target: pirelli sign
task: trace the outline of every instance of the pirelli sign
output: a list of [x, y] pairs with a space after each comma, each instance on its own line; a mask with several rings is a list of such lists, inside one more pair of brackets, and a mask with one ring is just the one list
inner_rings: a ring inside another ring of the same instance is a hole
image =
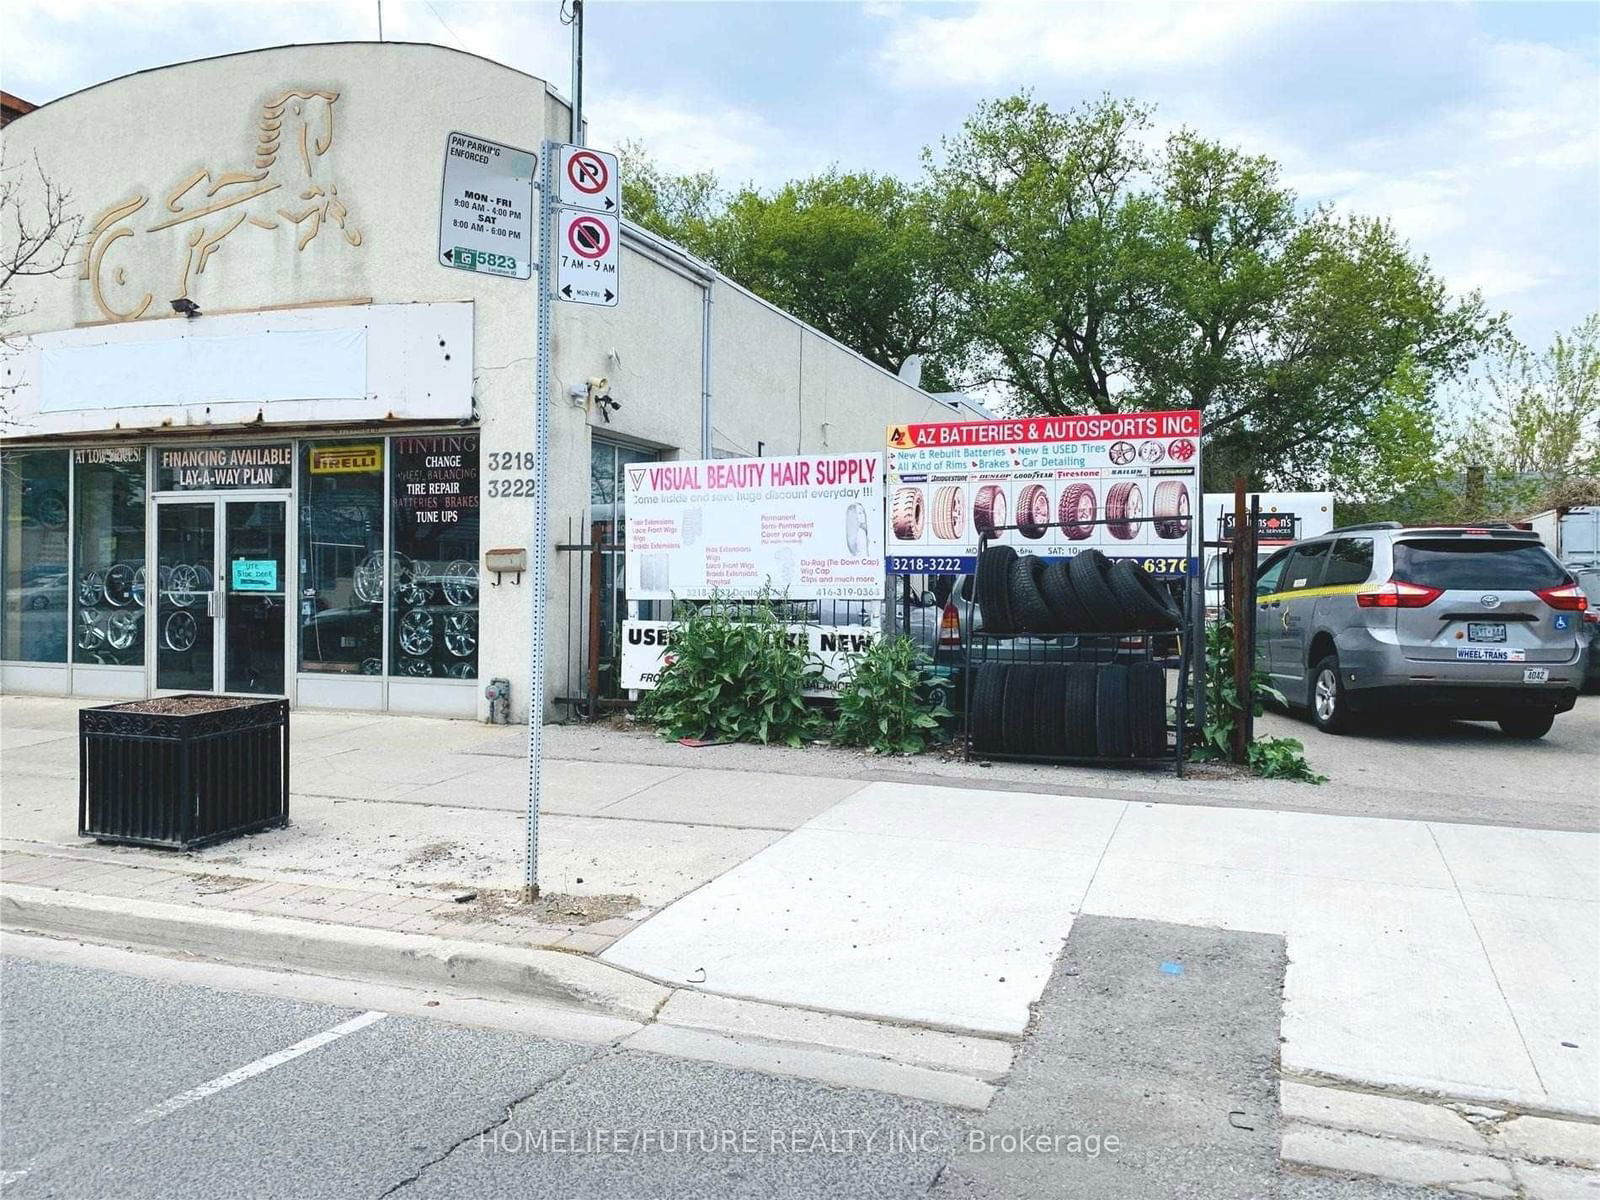
[[314, 475], [327, 475], [369, 473], [381, 472], [383, 466], [383, 448], [381, 443], [313, 447], [309, 452], [309, 472]]

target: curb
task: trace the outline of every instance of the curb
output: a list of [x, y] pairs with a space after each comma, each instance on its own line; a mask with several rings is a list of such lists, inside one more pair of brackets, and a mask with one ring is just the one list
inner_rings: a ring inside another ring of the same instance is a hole
[[673, 992], [668, 988], [584, 955], [333, 924], [12, 885], [0, 889], [0, 928], [167, 953], [177, 952], [230, 963], [377, 982], [430, 987], [454, 986], [513, 1000], [535, 1000], [648, 1023]]

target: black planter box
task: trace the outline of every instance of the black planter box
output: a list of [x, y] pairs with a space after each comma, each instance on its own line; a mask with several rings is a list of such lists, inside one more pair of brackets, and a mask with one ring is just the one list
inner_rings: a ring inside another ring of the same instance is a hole
[[80, 710], [80, 834], [103, 841], [186, 849], [287, 823], [289, 803], [289, 729], [287, 700], [242, 700], [202, 695], [184, 695]]

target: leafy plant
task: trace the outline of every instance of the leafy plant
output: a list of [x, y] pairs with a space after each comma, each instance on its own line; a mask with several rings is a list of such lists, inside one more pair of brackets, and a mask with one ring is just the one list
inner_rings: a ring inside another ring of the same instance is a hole
[[865, 746], [880, 754], [913, 754], [922, 752], [936, 735], [941, 719], [951, 714], [932, 694], [936, 678], [929, 660], [911, 639], [904, 637], [882, 638], [857, 658], [841, 685], [833, 741], [840, 744]]
[[802, 639], [798, 645], [762, 595], [756, 602], [737, 603], [715, 596], [703, 606], [680, 604], [675, 615], [678, 625], [656, 688], [641, 701], [638, 715], [657, 726], [665, 739], [689, 737], [720, 741], [778, 742], [797, 747], [818, 731], [822, 717], [804, 702], [803, 692], [820, 674]]
[[[1206, 650], [1209, 667], [1206, 690], [1206, 716], [1199, 743], [1192, 748], [1191, 757], [1200, 761], [1228, 761], [1231, 757], [1235, 730], [1243, 707], [1233, 673], [1234, 625], [1224, 618], [1207, 627]], [[1256, 738], [1247, 749], [1247, 764], [1254, 773], [1265, 778], [1292, 779], [1320, 785], [1327, 779], [1314, 771], [1304, 758], [1303, 745], [1297, 738]], [[1264, 672], [1252, 669], [1250, 702], [1254, 716], [1262, 715], [1266, 699], [1281, 705], [1286, 702]]]

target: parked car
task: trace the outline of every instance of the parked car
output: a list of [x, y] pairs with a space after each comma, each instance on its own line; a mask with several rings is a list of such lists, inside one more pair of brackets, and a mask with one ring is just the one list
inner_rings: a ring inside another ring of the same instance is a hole
[[1509, 737], [1537, 738], [1549, 731], [1556, 716], [1573, 708], [1585, 671], [1588, 598], [1570, 572], [1542, 545], [1537, 534], [1508, 527], [1408, 527], [1386, 522], [1341, 528], [1283, 549], [1263, 563], [1256, 580], [1256, 658], [1291, 706], [1308, 708], [1313, 722], [1326, 733], [1346, 732], [1360, 714], [1386, 708], [1427, 709], [1454, 718], [1495, 720]]
[[1586, 691], [1600, 691], [1600, 567], [1585, 567], [1573, 571], [1576, 580], [1588, 600], [1588, 607], [1582, 615], [1584, 623], [1582, 629], [1587, 635], [1587, 667], [1584, 679], [1584, 686]]

